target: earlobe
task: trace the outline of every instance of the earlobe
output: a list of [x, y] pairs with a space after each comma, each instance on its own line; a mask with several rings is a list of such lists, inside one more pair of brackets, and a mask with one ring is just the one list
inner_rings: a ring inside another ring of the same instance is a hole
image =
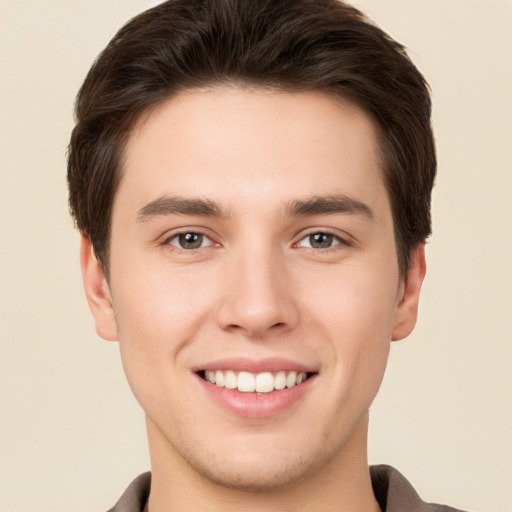
[[86, 295], [89, 306], [95, 320], [95, 326], [97, 334], [104, 339], [110, 341], [116, 341], [118, 337], [117, 329], [110, 290], [102, 267], [98, 261], [94, 252], [90, 239], [82, 234], [81, 238], [80, 259], [83, 282]]
[[412, 253], [409, 268], [401, 286], [401, 295], [395, 311], [395, 320], [392, 335], [392, 340], [397, 341], [407, 337], [412, 331], [416, 323], [420, 290], [426, 271], [424, 244], [420, 244]]

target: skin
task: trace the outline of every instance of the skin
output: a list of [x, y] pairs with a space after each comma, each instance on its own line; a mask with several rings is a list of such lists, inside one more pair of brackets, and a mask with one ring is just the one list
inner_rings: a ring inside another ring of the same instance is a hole
[[[135, 128], [127, 144], [121, 182], [114, 199], [109, 283], [106, 279], [87, 238], [83, 237], [81, 258], [85, 289], [100, 337], [119, 341], [123, 363], [131, 388], [146, 413], [153, 479], [148, 510], [189, 510], [379, 510], [371, 489], [366, 454], [368, 411], [383, 377], [391, 341], [406, 337], [415, 325], [420, 288], [425, 272], [423, 245], [414, 250], [408, 274], [402, 279], [399, 274], [390, 205], [382, 177], [376, 133], [371, 120], [356, 107], [316, 92], [295, 94], [229, 87], [186, 91], [148, 113]], [[243, 357], [256, 361], [280, 356], [315, 369], [315, 376], [300, 399], [279, 413], [255, 418], [240, 416], [211, 400], [195, 371], [212, 360]], [[217, 205], [222, 215], [156, 213], [146, 206], [163, 197], [209, 200]], [[288, 210], [293, 202], [335, 195], [368, 207], [368, 211], [353, 210], [295, 215]], [[181, 247], [176, 232], [204, 234], [202, 246], [193, 250]], [[333, 234], [326, 246], [311, 248], [312, 233]]]

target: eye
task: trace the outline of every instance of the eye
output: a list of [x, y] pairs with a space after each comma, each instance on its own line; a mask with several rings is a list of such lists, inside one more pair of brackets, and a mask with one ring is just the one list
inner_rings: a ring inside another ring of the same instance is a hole
[[304, 247], [316, 249], [328, 249], [341, 244], [342, 243], [339, 237], [327, 232], [316, 232], [308, 235], [300, 240], [297, 245], [299, 247]]
[[174, 235], [166, 240], [166, 243], [177, 248], [187, 250], [191, 250], [198, 249], [214, 245], [211, 239], [205, 235], [200, 233], [194, 232], [182, 232]]

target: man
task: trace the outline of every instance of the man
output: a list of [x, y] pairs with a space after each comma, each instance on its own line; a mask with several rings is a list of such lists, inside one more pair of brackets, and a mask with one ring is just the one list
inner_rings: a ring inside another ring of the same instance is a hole
[[436, 167], [427, 85], [402, 48], [354, 8], [333, 0], [171, 0], [143, 13], [121, 29], [96, 61], [79, 92], [68, 163], [71, 211], [82, 234], [81, 259], [85, 290], [100, 337], [119, 341], [123, 364], [132, 390], [145, 411], [152, 472], [135, 480], [112, 511], [212, 510], [417, 511], [454, 509], [423, 503], [407, 481], [391, 467], [367, 468], [368, 410], [382, 380], [391, 341], [405, 338], [414, 327], [420, 290], [425, 271], [424, 244], [430, 232], [430, 198]]

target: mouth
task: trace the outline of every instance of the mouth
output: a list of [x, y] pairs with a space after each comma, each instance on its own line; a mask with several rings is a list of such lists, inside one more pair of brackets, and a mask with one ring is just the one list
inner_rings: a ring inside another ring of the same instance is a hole
[[270, 371], [265, 371], [254, 373], [245, 371], [223, 370], [200, 370], [197, 373], [203, 380], [219, 388], [224, 388], [242, 393], [253, 394], [268, 394], [277, 392], [296, 387], [301, 385], [316, 374], [315, 372], [293, 371], [280, 370], [276, 372]]
[[244, 358], [233, 358], [213, 361], [192, 369], [207, 397], [223, 409], [243, 418], [262, 419], [275, 417], [303, 403], [306, 397], [316, 396], [313, 390], [319, 388], [314, 383], [318, 381], [319, 371], [316, 366], [306, 365], [296, 361], [280, 358], [267, 358], [256, 360]]

